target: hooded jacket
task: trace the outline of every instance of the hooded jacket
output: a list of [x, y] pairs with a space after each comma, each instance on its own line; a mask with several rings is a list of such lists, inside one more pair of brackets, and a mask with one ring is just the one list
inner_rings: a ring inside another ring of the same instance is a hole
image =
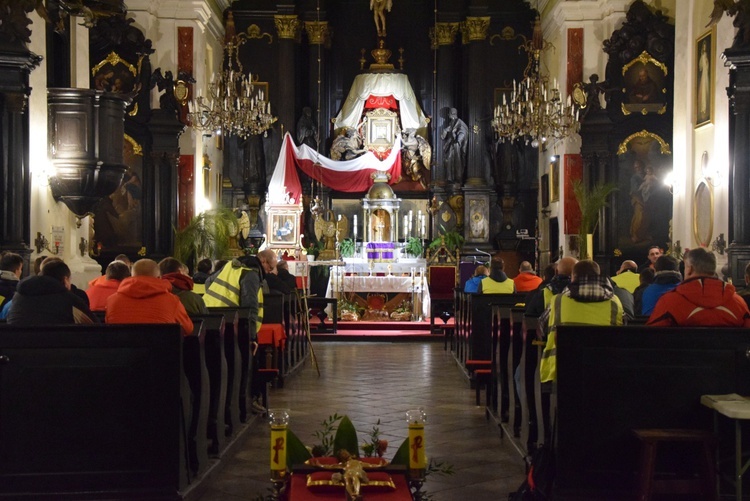
[[655, 273], [653, 282], [647, 286], [643, 292], [642, 301], [642, 315], [650, 315], [660, 297], [667, 292], [674, 289], [682, 280], [682, 275], [677, 271], [666, 270]]
[[188, 336], [192, 334], [193, 324], [184, 307], [177, 296], [171, 293], [172, 286], [170, 282], [155, 277], [145, 276], [133, 276], [123, 280], [117, 292], [108, 298], [106, 309], [106, 323], [118, 324], [147, 323], [177, 323], [181, 325], [183, 335]]
[[537, 289], [542, 282], [541, 278], [533, 273], [529, 272], [520, 272], [513, 280], [515, 284], [515, 288], [516, 292], [528, 292]]
[[744, 300], [736, 293], [733, 285], [712, 277], [696, 277], [683, 282], [674, 289], [666, 293], [658, 300], [646, 325], [665, 326], [709, 326], [750, 327], [750, 312]]
[[175, 272], [162, 275], [162, 279], [168, 281], [172, 286], [172, 293], [178, 297], [189, 315], [197, 315], [209, 313], [204, 301], [199, 295], [193, 292], [194, 282], [192, 278], [179, 272]]
[[19, 280], [14, 272], [4, 270], [0, 270], [0, 309], [8, 302], [11, 300], [16, 290]]
[[89, 288], [85, 291], [89, 299], [89, 303], [91, 311], [104, 311], [107, 303], [107, 299], [117, 291], [121, 281], [116, 279], [106, 280], [93, 279], [89, 284]]
[[7, 318], [8, 324], [23, 325], [47, 325], [58, 324], [91, 323], [97, 322], [84, 301], [68, 290], [62, 282], [47, 276], [30, 276], [19, 282], [16, 293], [13, 298]]

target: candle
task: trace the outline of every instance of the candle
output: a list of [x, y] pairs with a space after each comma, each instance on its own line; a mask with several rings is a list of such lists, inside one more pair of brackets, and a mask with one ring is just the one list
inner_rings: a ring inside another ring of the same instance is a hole
[[421, 227], [421, 238], [424, 239], [426, 235], [426, 215], [424, 215], [422, 216]]
[[406, 215], [404, 215], [403, 230], [403, 234], [405, 242], [406, 241], [408, 234], [408, 216]]
[[287, 429], [289, 421], [289, 409], [269, 409], [268, 413], [271, 426], [270, 455], [271, 475], [271, 480], [281, 480], [285, 479], [287, 472]]
[[423, 409], [415, 409], [406, 412], [409, 434], [409, 459], [410, 477], [413, 479], [423, 479], [426, 471], [425, 439], [424, 435], [425, 415]]

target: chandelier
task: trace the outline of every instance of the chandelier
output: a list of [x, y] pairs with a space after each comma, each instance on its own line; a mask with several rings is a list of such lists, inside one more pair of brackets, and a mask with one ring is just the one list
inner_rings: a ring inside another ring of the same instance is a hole
[[540, 66], [542, 53], [552, 46], [543, 39], [540, 19], [538, 15], [535, 20], [532, 39], [528, 40], [522, 35], [524, 42], [521, 46], [527, 52], [529, 60], [524, 72], [524, 79], [518, 84], [513, 80], [513, 89], [506, 100], [506, 93], [503, 93], [502, 103], [496, 106], [491, 124], [501, 141], [523, 139], [527, 145], [530, 141], [533, 147], [537, 147], [551, 138], [558, 139], [565, 138], [579, 131], [578, 110], [572, 105], [570, 95], [565, 102], [561, 97], [556, 78], [551, 86], [548, 76], [542, 74]]
[[267, 131], [278, 118], [271, 115], [271, 106], [262, 89], [256, 89], [254, 83], [258, 82], [257, 75], [254, 80], [251, 73], [245, 74], [239, 58], [239, 48], [248, 40], [244, 34], [234, 35], [232, 22], [231, 29], [228, 22], [224, 51], [225, 68], [217, 75], [212, 75], [208, 91], [209, 95], [205, 97], [200, 94], [188, 103], [188, 119], [194, 128], [212, 133], [239, 136], [244, 139], [252, 135], [267, 134]]

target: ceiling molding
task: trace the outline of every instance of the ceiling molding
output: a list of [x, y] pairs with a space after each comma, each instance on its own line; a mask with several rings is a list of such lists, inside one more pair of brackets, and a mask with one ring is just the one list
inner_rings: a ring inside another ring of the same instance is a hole
[[229, 5], [229, 0], [128, 0], [129, 11], [144, 11], [159, 19], [166, 19], [195, 22], [200, 29], [209, 33], [217, 40], [222, 40], [224, 36], [223, 12]]
[[[571, 23], [579, 24], [587, 22], [603, 21], [613, 16], [624, 18], [632, 0], [579, 0], [577, 1], [558, 1], [542, 19], [543, 32], [545, 37], [557, 32]], [[548, 0], [551, 4], [552, 0]]]

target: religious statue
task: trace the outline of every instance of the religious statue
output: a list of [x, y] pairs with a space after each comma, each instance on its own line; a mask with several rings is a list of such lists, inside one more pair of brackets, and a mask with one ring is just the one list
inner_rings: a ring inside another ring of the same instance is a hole
[[368, 483], [368, 478], [361, 461], [349, 459], [346, 464], [343, 476], [347, 494], [347, 499], [353, 500], [357, 500], [361, 499], [361, 483]]
[[402, 159], [405, 172], [410, 176], [413, 181], [419, 181], [423, 188], [427, 188], [426, 182], [423, 176], [423, 170], [430, 170], [431, 162], [431, 148], [426, 139], [421, 136], [417, 135], [414, 128], [406, 129], [402, 132], [402, 143], [403, 147], [402, 154]]
[[466, 163], [468, 140], [468, 126], [458, 117], [456, 108], [450, 108], [448, 117], [444, 128], [441, 134], [443, 141], [444, 166], [448, 180], [460, 185], [463, 181]]
[[330, 154], [331, 159], [344, 161], [353, 159], [364, 154], [367, 150], [363, 148], [363, 144], [362, 139], [353, 127], [347, 127], [344, 132], [344, 133], [336, 137], [333, 141]]
[[347, 216], [340, 215], [337, 221], [332, 210], [328, 210], [325, 216], [316, 216], [314, 224], [316, 238], [324, 244], [324, 249], [319, 252], [319, 260], [331, 260], [336, 259], [336, 245], [337, 239], [343, 239], [348, 237], [349, 226]]
[[313, 120], [312, 115], [312, 111], [310, 107], [304, 107], [302, 116], [299, 119], [297, 123], [296, 130], [297, 141], [300, 146], [304, 144], [317, 151], [317, 139], [318, 131], [317, 126]]
[[373, 10], [374, 20], [378, 37], [386, 37], [386, 26], [385, 11], [390, 12], [392, 7], [392, 0], [370, 0], [370, 9]]

